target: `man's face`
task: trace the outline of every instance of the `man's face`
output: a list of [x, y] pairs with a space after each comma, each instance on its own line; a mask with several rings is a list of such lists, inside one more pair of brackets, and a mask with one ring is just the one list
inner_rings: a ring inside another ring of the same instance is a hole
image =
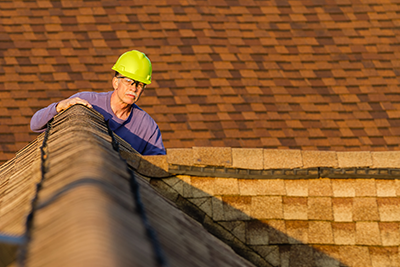
[[123, 76], [118, 76], [113, 78], [113, 84], [114, 90], [115, 90], [120, 101], [126, 104], [132, 105], [132, 104], [136, 103], [139, 99], [144, 90], [145, 86], [144, 84]]

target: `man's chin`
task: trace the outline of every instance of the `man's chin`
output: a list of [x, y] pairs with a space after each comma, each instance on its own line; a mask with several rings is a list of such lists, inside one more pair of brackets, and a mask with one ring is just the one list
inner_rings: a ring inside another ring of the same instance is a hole
[[132, 95], [127, 95], [126, 99], [127, 101], [127, 103], [133, 104], [137, 102], [138, 98]]

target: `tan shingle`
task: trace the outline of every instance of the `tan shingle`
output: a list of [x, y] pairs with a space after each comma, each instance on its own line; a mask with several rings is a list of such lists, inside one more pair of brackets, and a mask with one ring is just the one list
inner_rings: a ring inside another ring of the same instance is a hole
[[[283, 219], [283, 214], [282, 197], [275, 196], [271, 197], [267, 197], [259, 196], [257, 197], [252, 197], [252, 204], [251, 217], [258, 219]], [[270, 209], [265, 209], [266, 206], [270, 207]]]
[[373, 162], [373, 167], [376, 168], [387, 168], [396, 167], [400, 166], [399, 153], [400, 152], [396, 152], [392, 151], [394, 152], [373, 152], [371, 153]]
[[380, 235], [379, 226], [377, 222], [357, 222], [356, 225], [356, 244], [361, 245], [369, 245], [378, 246], [382, 244]]
[[333, 219], [333, 215], [331, 198], [325, 197], [312, 197], [308, 198], [308, 219], [311, 220], [315, 220], [332, 221]]
[[331, 224], [333, 225], [332, 226], [334, 238], [334, 243], [337, 245], [355, 245], [355, 224], [353, 223], [349, 223], [335, 222]]
[[272, 244], [284, 244], [288, 242], [288, 238], [286, 234], [285, 235], [286, 231], [285, 221], [283, 220], [262, 220], [263, 223], [268, 225], [269, 227], [268, 231], [269, 235], [269, 243]]
[[308, 186], [309, 180], [284, 180], [286, 192], [287, 196], [308, 196]]
[[398, 248], [396, 247], [388, 247], [384, 248], [376, 247], [372, 247], [370, 249], [369, 248], [372, 265], [373, 266], [396, 266], [397, 263], [398, 265]]
[[376, 198], [353, 198], [353, 220], [356, 221], [377, 221], [380, 219], [378, 211], [378, 207], [377, 205]]
[[303, 161], [304, 166], [305, 168], [316, 167], [338, 167], [337, 156], [335, 152], [315, 151], [302, 151]]
[[355, 195], [355, 182], [354, 180], [338, 179], [334, 179], [330, 182], [332, 183], [333, 195], [333, 196], [338, 197], [354, 197]]
[[340, 254], [340, 262], [348, 266], [361, 267], [371, 267], [374, 265], [372, 265], [369, 251], [368, 247], [358, 246], [342, 246], [339, 248]]
[[308, 221], [304, 221], [288, 220], [289, 221], [285, 221], [286, 227], [286, 231], [288, 235], [288, 240], [290, 244], [308, 243], [308, 239], [309, 223]]
[[252, 218], [248, 215], [250, 215], [252, 210], [252, 198], [248, 196], [222, 196], [224, 215], [225, 220], [231, 221], [244, 220], [249, 220]]
[[215, 184], [215, 180], [214, 178], [202, 177], [191, 177], [191, 182], [193, 193], [193, 197], [197, 198], [198, 197], [205, 197], [214, 195], [215, 190], [214, 189]]
[[256, 149], [236, 148], [232, 148], [232, 167], [236, 168], [251, 169], [263, 169], [263, 162], [264, 164], [263, 155], [263, 149]]
[[382, 243], [383, 246], [399, 246], [400, 244], [400, 239], [399, 224], [397, 223], [383, 222], [379, 222], [379, 227], [381, 235]]
[[400, 204], [400, 199], [398, 198], [377, 198], [377, 201], [379, 213], [381, 221], [386, 222], [399, 222], [400, 220], [400, 209], [398, 208]]
[[331, 180], [329, 179], [310, 179], [308, 182], [308, 192], [309, 196], [333, 196], [332, 189]]
[[240, 193], [239, 188], [238, 179], [226, 178], [215, 178], [214, 189], [214, 194], [217, 195], [239, 195]]
[[372, 160], [370, 152], [337, 152], [338, 161], [338, 165], [340, 168], [357, 167], [367, 167], [372, 166]]
[[173, 164], [190, 165], [188, 166], [193, 165], [193, 153], [192, 149], [186, 148], [188, 149], [179, 149], [175, 148], [177, 149], [167, 149], [167, 160], [169, 164]]
[[393, 180], [376, 180], [377, 196], [380, 197], [394, 197], [397, 195], [396, 192], [395, 181]]
[[353, 200], [350, 198], [333, 198], [332, 201], [333, 211], [334, 217], [334, 221], [339, 222], [349, 222], [353, 221]]
[[193, 156], [194, 164], [199, 165], [223, 166], [231, 166], [232, 164], [232, 155], [231, 148], [225, 147], [227, 148], [217, 147], [193, 147]]
[[373, 197], [377, 196], [377, 191], [375, 181], [375, 179], [356, 179], [355, 182], [355, 195], [358, 197], [369, 196]]
[[286, 193], [284, 185], [284, 181], [281, 179], [260, 179], [256, 180], [250, 179], [239, 179], [240, 194], [243, 195], [265, 195], [263, 196], [272, 195], [285, 195]]
[[293, 168], [302, 167], [303, 165], [301, 154], [302, 153], [298, 150], [266, 150], [265, 148], [264, 153], [264, 167], [265, 169], [284, 168]]
[[283, 203], [284, 219], [287, 220], [307, 220], [308, 218], [307, 205], [307, 198], [301, 197], [284, 197], [283, 199]]
[[309, 224], [308, 238], [310, 243], [314, 244], [332, 244], [334, 243], [333, 239], [333, 235], [331, 223], [326, 221], [310, 221]]

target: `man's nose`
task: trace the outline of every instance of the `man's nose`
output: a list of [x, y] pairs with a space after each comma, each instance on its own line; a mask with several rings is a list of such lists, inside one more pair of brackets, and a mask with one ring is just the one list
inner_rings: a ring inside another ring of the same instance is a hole
[[136, 82], [133, 82], [130, 86], [131, 89], [137, 90], [138, 89], [137, 86]]

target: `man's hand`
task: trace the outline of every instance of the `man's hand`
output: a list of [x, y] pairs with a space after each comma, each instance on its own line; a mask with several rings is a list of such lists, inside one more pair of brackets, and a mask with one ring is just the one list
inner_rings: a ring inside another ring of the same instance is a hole
[[74, 98], [65, 99], [61, 101], [57, 104], [56, 109], [57, 113], [58, 113], [76, 104], [81, 104], [86, 106], [90, 108], [92, 108], [92, 105], [88, 102], [85, 100], [78, 97], [74, 97]]

